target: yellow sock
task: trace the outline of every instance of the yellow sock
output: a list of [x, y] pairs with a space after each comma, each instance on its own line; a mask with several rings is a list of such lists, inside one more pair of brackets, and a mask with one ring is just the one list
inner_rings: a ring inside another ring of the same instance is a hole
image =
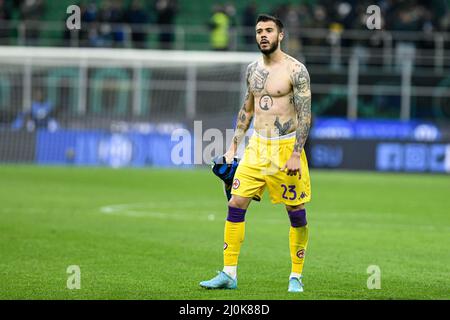
[[225, 225], [224, 236], [224, 266], [237, 266], [238, 262], [238, 259], [240, 252], [241, 245], [244, 239], [245, 231], [245, 222], [237, 222], [239, 223], [234, 222], [226, 221]]
[[229, 206], [227, 219], [225, 224], [224, 237], [224, 266], [237, 266], [241, 245], [244, 239], [245, 231], [245, 216], [246, 210]]
[[289, 236], [289, 242], [291, 259], [292, 265], [291, 272], [301, 274], [303, 269], [305, 253], [307, 248], [308, 240], [308, 225], [300, 227], [290, 227]]

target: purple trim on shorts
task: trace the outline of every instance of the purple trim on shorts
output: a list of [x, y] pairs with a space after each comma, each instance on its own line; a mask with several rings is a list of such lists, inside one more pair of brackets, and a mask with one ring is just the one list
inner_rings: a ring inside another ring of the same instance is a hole
[[246, 211], [247, 210], [228, 206], [228, 213], [227, 220], [234, 223], [243, 222], [245, 221], [245, 215]]
[[292, 211], [288, 211], [289, 218], [291, 222], [291, 226], [294, 227], [302, 227], [306, 225], [307, 224], [306, 215], [306, 209], [299, 209], [301, 210]]

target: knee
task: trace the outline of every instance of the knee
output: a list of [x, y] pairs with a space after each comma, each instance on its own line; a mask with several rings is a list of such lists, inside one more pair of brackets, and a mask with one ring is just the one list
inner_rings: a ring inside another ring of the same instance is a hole
[[248, 207], [248, 203], [245, 202], [245, 198], [236, 198], [233, 195], [228, 204], [228, 212], [227, 221], [237, 223], [246, 221], [245, 220], [245, 216], [247, 207]]
[[286, 208], [288, 212], [293, 211], [302, 210], [306, 209], [305, 208], [304, 204], [300, 204], [302, 205], [292, 206], [286, 205]]
[[247, 198], [232, 196], [228, 203], [229, 208], [230, 207], [242, 209], [246, 210], [247, 209], [249, 204], [249, 200]]
[[299, 205], [301, 206], [286, 206], [291, 224], [291, 226], [295, 228], [302, 227], [307, 225], [306, 215], [306, 211], [304, 205]]

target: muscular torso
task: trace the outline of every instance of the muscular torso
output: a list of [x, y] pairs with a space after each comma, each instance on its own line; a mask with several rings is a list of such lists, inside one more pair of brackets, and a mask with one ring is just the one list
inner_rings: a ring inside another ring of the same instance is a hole
[[292, 58], [286, 55], [284, 59], [280, 62], [271, 66], [264, 66], [263, 61], [259, 60], [252, 64], [249, 71], [248, 80], [249, 91], [254, 96], [254, 129], [260, 134], [267, 137], [275, 137], [288, 134], [296, 130], [298, 124], [296, 114], [293, 103], [293, 88], [290, 76], [292, 70], [292, 65], [299, 62]]

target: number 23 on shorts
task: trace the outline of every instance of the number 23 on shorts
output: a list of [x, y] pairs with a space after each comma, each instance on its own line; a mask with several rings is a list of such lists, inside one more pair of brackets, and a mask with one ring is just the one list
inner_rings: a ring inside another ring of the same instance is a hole
[[[288, 200], [295, 200], [297, 197], [297, 193], [295, 189], [296, 186], [295, 185], [291, 185], [287, 186], [284, 184], [282, 184], [281, 187], [282, 187], [284, 191], [283, 190], [282, 198]], [[287, 196], [288, 192], [291, 196], [289, 197]]]

